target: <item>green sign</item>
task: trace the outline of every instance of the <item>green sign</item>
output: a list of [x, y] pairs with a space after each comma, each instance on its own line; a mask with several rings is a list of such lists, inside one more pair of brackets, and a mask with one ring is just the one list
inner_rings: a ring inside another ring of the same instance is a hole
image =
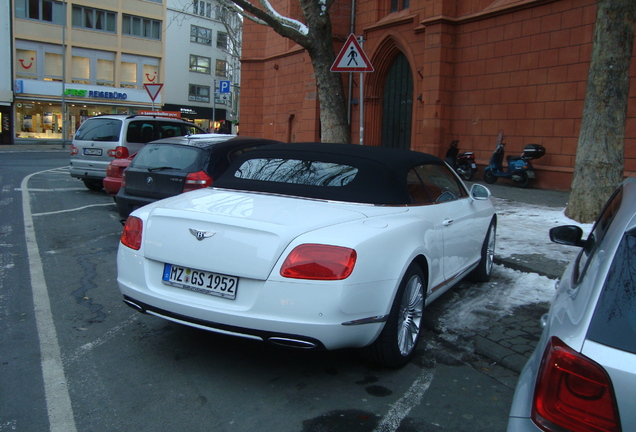
[[84, 97], [86, 96], [88, 91], [86, 90], [70, 89], [66, 89], [64, 93], [66, 95], [82, 97]]

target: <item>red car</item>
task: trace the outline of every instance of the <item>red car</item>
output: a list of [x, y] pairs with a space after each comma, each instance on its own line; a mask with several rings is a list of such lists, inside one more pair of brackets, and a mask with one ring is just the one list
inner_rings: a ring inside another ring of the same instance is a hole
[[130, 164], [136, 153], [132, 155], [128, 156], [127, 152], [117, 152], [115, 158], [108, 164], [106, 171], [106, 176], [103, 180], [103, 186], [105, 191], [111, 196], [115, 197], [117, 194], [121, 186], [123, 172]]

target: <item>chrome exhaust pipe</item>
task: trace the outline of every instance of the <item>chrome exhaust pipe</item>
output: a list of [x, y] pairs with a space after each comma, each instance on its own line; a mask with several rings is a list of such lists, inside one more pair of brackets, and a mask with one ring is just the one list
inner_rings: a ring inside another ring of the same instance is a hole
[[312, 342], [301, 340], [282, 337], [271, 337], [267, 340], [274, 344], [282, 346], [300, 349], [314, 349], [318, 347], [318, 345]]
[[130, 307], [142, 313], [146, 313], [146, 311], [143, 307], [132, 301], [128, 299], [124, 299], [123, 302]]

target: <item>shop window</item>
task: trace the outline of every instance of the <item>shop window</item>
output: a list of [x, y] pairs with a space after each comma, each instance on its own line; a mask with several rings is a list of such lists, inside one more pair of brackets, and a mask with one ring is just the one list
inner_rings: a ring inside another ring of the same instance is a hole
[[217, 38], [216, 47], [219, 49], [223, 50], [227, 50], [228, 48], [228, 34], [223, 32], [217, 32]]
[[114, 87], [114, 61], [106, 59], [97, 59], [97, 67], [96, 84], [98, 85]]
[[211, 58], [191, 54], [189, 62], [189, 71], [194, 72], [207, 74], [211, 74]]
[[62, 54], [48, 52], [44, 52], [44, 81], [62, 81], [63, 58]]
[[130, 15], [123, 14], [122, 19], [122, 34], [125, 35], [135, 36], [150, 39], [161, 40], [161, 21]]
[[46, 0], [15, 0], [15, 11], [16, 17], [31, 19], [48, 22], [56, 24], [63, 25], [65, 21], [64, 18], [64, 5], [62, 1]]
[[72, 26], [77, 27], [101, 31], [111, 32], [112, 33], [116, 32], [116, 19], [117, 15], [116, 13], [97, 9], [74, 5], [72, 9]]
[[17, 78], [38, 79], [37, 64], [37, 52], [33, 50], [21, 49], [16, 49], [15, 73]]
[[72, 56], [72, 82], [80, 84], [90, 84], [90, 60], [88, 57]]
[[204, 86], [193, 84], [189, 84], [189, 92], [188, 101], [203, 102], [210, 103], [210, 86]]
[[208, 45], [212, 45], [212, 31], [213, 30], [193, 25], [191, 25], [190, 40], [191, 42], [203, 44]]
[[121, 64], [121, 87], [136, 88], [138, 87], [137, 82], [137, 63], [123, 62]]
[[217, 58], [216, 62], [216, 66], [215, 73], [216, 76], [226, 77], [227, 75], [227, 62], [224, 60], [218, 60]]

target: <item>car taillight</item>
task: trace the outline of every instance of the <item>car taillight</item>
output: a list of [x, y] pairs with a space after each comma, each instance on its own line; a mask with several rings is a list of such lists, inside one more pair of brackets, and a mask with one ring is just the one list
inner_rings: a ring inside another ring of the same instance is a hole
[[329, 245], [315, 244], [302, 244], [293, 249], [282, 265], [280, 272], [281, 276], [288, 278], [318, 280], [341, 280], [347, 278], [352, 272], [356, 262], [357, 256], [355, 250], [349, 248]]
[[595, 362], [570, 348], [556, 337], [552, 337], [547, 346], [543, 357], [537, 380], [533, 402], [532, 419], [543, 431], [560, 431], [566, 429], [573, 432], [617, 432], [621, 430], [617, 405], [610, 377], [602, 367]]
[[125, 169], [122, 173], [121, 180], [120, 188], [125, 188], [126, 186], [126, 172]]
[[209, 187], [213, 183], [213, 179], [207, 175], [204, 171], [201, 171], [193, 173], [189, 173], [186, 177], [184, 184], [183, 192], [186, 192], [198, 189]]
[[79, 149], [76, 146], [72, 145], [70, 147], [70, 154], [71, 156], [76, 155], [79, 153]]
[[123, 146], [118, 146], [114, 149], [111, 149], [107, 151], [108, 156], [118, 158], [126, 158], [130, 155], [129, 154], [128, 148], [127, 148]]
[[139, 217], [129, 216], [126, 221], [122, 234], [121, 239], [121, 243], [126, 246], [130, 248], [135, 250], [139, 250], [141, 246], [143, 226], [143, 222]]

